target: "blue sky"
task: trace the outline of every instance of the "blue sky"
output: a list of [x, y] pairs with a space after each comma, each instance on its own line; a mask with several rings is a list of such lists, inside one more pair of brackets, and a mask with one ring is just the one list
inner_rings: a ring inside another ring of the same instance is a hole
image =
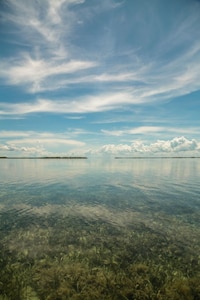
[[196, 0], [100, 0], [0, 0], [0, 156], [89, 155], [109, 154], [114, 155], [155, 155], [174, 156], [200, 155], [200, 123], [199, 119], [200, 99], [200, 1]]

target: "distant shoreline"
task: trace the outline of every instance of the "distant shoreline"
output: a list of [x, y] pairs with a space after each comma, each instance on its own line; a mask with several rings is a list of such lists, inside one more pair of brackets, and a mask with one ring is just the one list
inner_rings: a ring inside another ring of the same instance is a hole
[[184, 157], [180, 156], [181, 157], [177, 156], [171, 157], [165, 156], [151, 157], [153, 156], [149, 157], [145, 156], [146, 157], [115, 157], [115, 159], [191, 159], [200, 158], [200, 157], [191, 156], [190, 158], [190, 156], [186, 157], [188, 156]]
[[75, 157], [71, 156], [67, 157], [61, 157], [57, 156], [53, 157], [8, 157], [4, 156], [6, 157], [2, 156], [4, 157], [0, 157], [0, 159], [87, 159], [87, 157]]
[[[171, 157], [165, 156], [161, 157], [163, 156], [151, 157], [153, 156], [147, 157], [149, 156], [139, 157], [129, 157], [124, 156], [120, 157], [111, 157], [114, 159], [135, 159], [133, 160], [142, 159], [199, 159], [200, 157], [194, 156], [175, 156]], [[80, 156], [68, 156], [64, 157], [60, 156], [40, 157], [12, 157], [0, 156], [0, 159], [88, 159], [88, 157]]]

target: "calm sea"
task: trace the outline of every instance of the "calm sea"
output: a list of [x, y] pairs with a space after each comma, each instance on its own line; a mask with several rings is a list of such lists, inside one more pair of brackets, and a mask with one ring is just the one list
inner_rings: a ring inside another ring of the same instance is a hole
[[102, 299], [138, 299], [195, 299], [200, 300], [200, 159], [195, 158], [116, 159], [91, 159], [0, 159], [0, 299], [28, 300]]

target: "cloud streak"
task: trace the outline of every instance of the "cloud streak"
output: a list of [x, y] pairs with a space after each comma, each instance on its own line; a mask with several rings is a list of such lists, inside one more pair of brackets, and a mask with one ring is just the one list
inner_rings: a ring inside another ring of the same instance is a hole
[[129, 135], [142, 134], [146, 134], [159, 132], [164, 131], [164, 129], [163, 127], [155, 126], [140, 126], [142, 127], [132, 128], [133, 129], [116, 130], [112, 131], [114, 130], [108, 131], [110, 130], [101, 130], [104, 134], [114, 136], [120, 136], [128, 134]]
[[[54, 61], [53, 62], [42, 59], [32, 59], [29, 55], [25, 55], [22, 59], [15, 64], [10, 63], [10, 66], [6, 61], [0, 64], [1, 69], [0, 74], [5, 78], [7, 78], [8, 83], [14, 85], [26, 85], [29, 92], [34, 93], [38, 92], [43, 90], [45, 85], [49, 83], [48, 81], [51, 81], [51, 77], [62, 76], [68, 74], [73, 74], [80, 71], [94, 67], [97, 64], [94, 62], [74, 60], [71, 60], [66, 63]], [[55, 86], [50, 88], [55, 90]]]
[[83, 96], [76, 99], [56, 100], [40, 99], [34, 102], [15, 103], [9, 104], [11, 103], [0, 103], [0, 114], [5, 115], [21, 115], [26, 114], [43, 112], [56, 113], [89, 113], [101, 111], [105, 111], [121, 107], [125, 104], [132, 104], [133, 102], [138, 103], [138, 99], [133, 97], [129, 93], [123, 92], [125, 93], [113, 93], [103, 94], [91, 96]]

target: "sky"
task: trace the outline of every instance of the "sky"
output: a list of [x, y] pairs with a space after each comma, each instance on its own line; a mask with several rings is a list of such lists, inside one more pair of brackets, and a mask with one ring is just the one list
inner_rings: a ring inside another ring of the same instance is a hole
[[46, 0], [0, 0], [0, 156], [15, 157], [84, 155], [143, 156], [200, 156], [200, 0], [194, 0]]

